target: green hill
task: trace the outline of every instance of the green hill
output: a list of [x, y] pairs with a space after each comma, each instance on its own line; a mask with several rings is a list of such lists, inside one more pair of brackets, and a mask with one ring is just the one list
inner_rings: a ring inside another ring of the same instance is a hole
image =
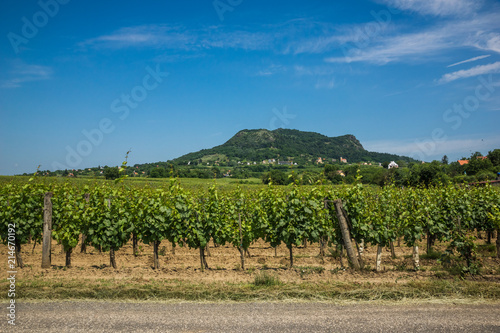
[[387, 162], [393, 160], [416, 161], [411, 158], [392, 154], [372, 152], [366, 151], [354, 135], [347, 135], [336, 137], [328, 137], [319, 133], [302, 131], [290, 129], [277, 129], [272, 131], [263, 129], [245, 130], [240, 131], [225, 143], [210, 149], [205, 149], [184, 155], [171, 162], [181, 165], [190, 162], [211, 162], [215, 161], [228, 162], [233, 161], [260, 162], [264, 160], [273, 159], [284, 161], [291, 161], [301, 164], [313, 163], [320, 157], [331, 163], [333, 158], [339, 161], [341, 157], [347, 159], [348, 163], [352, 163], [369, 161], [376, 162]]

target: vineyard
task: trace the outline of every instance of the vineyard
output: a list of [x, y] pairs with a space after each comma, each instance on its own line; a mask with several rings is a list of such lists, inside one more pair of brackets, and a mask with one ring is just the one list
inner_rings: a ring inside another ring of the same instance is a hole
[[48, 243], [48, 249], [40, 264], [50, 267], [50, 244], [55, 240], [66, 252], [66, 266], [71, 267], [71, 253], [87, 251], [87, 246], [91, 246], [100, 252], [109, 252], [110, 266], [116, 268], [116, 252], [131, 241], [134, 255], [138, 254], [138, 244], [150, 244], [153, 249], [153, 269], [160, 268], [160, 242], [168, 240], [174, 253], [176, 248], [187, 247], [199, 251], [199, 267], [203, 270], [209, 267], [207, 256], [210, 243], [215, 247], [231, 246], [239, 250], [240, 268], [244, 270], [250, 246], [258, 242], [267, 244], [274, 249], [283, 244], [288, 251], [288, 266], [293, 268], [295, 248], [307, 246], [317, 246], [320, 256], [336, 254], [355, 269], [361, 269], [367, 264], [363, 256], [364, 247], [377, 247], [375, 267], [378, 272], [381, 266], [382, 248], [389, 248], [394, 255], [394, 243], [407, 247], [413, 254], [413, 269], [419, 270], [419, 245], [425, 238], [428, 254], [436, 242], [446, 243], [446, 253], [463, 260], [463, 272], [473, 274], [478, 271], [476, 235], [483, 234], [491, 241], [495, 234], [497, 257], [500, 252], [500, 191], [488, 185], [482, 187], [448, 186], [425, 188], [397, 188], [391, 185], [377, 191], [359, 184], [345, 187], [299, 186], [278, 187], [270, 185], [260, 189], [222, 189], [215, 184], [208, 189], [190, 190], [184, 188], [175, 180], [155, 188], [145, 186], [140, 188], [104, 183], [84, 185], [49, 183], [33, 179], [28, 182], [3, 184], [0, 190], [0, 236], [11, 254], [15, 254], [17, 266], [23, 267], [22, 249], [29, 243]]

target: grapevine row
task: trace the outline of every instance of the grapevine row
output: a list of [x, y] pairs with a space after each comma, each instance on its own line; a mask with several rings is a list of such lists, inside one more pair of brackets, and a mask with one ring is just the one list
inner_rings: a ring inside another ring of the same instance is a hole
[[102, 251], [110, 251], [110, 264], [115, 267], [114, 254], [133, 236], [154, 247], [154, 268], [159, 267], [158, 246], [164, 239], [176, 246], [187, 246], [200, 251], [200, 262], [202, 269], [208, 267], [204, 251], [211, 239], [217, 245], [232, 244], [239, 250], [244, 264], [244, 253], [254, 241], [262, 239], [274, 247], [284, 243], [289, 250], [291, 266], [293, 263], [293, 246], [299, 246], [305, 242], [320, 243], [322, 252], [326, 244], [341, 246], [342, 238], [333, 201], [341, 198], [350, 226], [351, 237], [358, 243], [381, 247], [389, 246], [399, 238], [409, 247], [413, 247], [426, 236], [429, 249], [435, 240], [451, 241], [450, 248], [458, 251], [469, 264], [474, 258], [471, 231], [492, 231], [500, 227], [500, 192], [488, 185], [484, 187], [462, 187], [450, 186], [430, 188], [398, 188], [391, 186], [375, 191], [360, 184], [347, 187], [301, 187], [294, 185], [285, 188], [272, 186], [259, 190], [241, 190], [224, 191], [215, 185], [207, 190], [190, 191], [181, 187], [174, 179], [163, 188], [129, 188], [102, 184], [78, 188], [70, 184], [43, 184], [32, 181], [25, 184], [9, 184], [0, 188], [0, 237], [6, 244], [10, 226], [14, 225], [16, 234], [15, 248], [19, 264], [23, 265], [19, 255], [22, 246], [33, 240], [38, 243], [42, 240], [44, 193], [52, 192], [52, 237], [62, 245], [67, 254], [67, 265], [71, 264], [70, 255], [83, 234], [86, 243]]

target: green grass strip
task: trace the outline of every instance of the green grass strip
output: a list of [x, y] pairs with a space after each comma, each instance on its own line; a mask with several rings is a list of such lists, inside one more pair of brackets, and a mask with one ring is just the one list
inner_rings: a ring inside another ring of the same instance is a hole
[[[366, 301], [377, 300], [390, 301], [411, 300], [444, 299], [500, 300], [500, 284], [492, 282], [482, 282], [455, 280], [441, 280], [415, 281], [404, 283], [367, 283], [345, 282], [321, 283], [282, 283], [258, 285], [251, 283], [193, 283], [173, 280], [157, 281], [142, 283], [131, 281], [105, 280], [51, 280], [34, 279], [27, 281], [19, 281], [16, 287], [16, 299], [54, 300], [75, 299], [115, 300], [173, 300], [196, 301], [271, 301], [294, 300], [330, 301], [362, 300]], [[1, 282], [0, 289], [7, 290], [7, 283]], [[7, 299], [7, 293], [2, 293], [0, 299]]]

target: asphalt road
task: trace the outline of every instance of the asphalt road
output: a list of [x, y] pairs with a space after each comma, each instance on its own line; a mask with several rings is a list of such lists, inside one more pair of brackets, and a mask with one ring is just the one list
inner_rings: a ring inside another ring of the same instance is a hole
[[[81, 301], [77, 302], [62, 302], [18, 303], [16, 310], [16, 327], [7, 324], [6, 315], [1, 315], [0, 332], [190, 332], [467, 332], [500, 332], [500, 304], [461, 305], [441, 304], [384, 305], [376, 304], [338, 305], [324, 303], [142, 303], [127, 303]], [[6, 304], [2, 302], [2, 313], [6, 314]]]

